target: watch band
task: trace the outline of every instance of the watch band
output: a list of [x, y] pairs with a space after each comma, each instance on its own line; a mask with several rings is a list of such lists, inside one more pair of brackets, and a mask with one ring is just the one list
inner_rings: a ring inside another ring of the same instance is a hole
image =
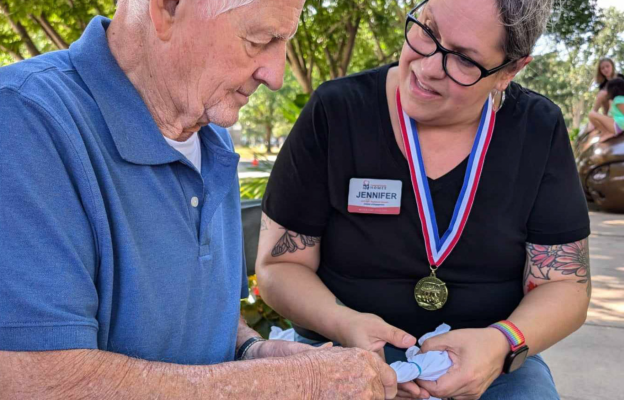
[[266, 341], [267, 340], [261, 337], [252, 337], [246, 341], [240, 346], [236, 352], [235, 359], [237, 360], [241, 360], [245, 359], [245, 357], [248, 351], [251, 347], [252, 345], [258, 342]]
[[500, 331], [504, 334], [508, 341], [511, 347], [512, 352], [517, 350], [525, 345], [525, 340], [524, 336], [520, 330], [511, 322], [507, 320], [504, 320], [491, 325], [489, 326]]

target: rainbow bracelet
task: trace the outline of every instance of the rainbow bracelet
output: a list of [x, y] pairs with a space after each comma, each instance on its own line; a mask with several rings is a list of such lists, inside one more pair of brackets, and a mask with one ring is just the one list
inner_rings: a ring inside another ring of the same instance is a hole
[[506, 337], [511, 346], [512, 352], [521, 347], [525, 344], [525, 339], [522, 333], [514, 324], [506, 320], [504, 320], [491, 325], [489, 326], [502, 332]]

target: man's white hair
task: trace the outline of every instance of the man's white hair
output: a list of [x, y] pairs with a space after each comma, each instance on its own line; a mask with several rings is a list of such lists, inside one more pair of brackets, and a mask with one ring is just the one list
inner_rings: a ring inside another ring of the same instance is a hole
[[257, 0], [198, 0], [201, 10], [206, 14], [204, 15], [210, 18], [214, 18], [222, 14], [240, 7], [247, 5]]
[[[222, 14], [240, 7], [247, 5], [257, 0], [187, 0], [195, 2], [201, 15], [207, 18], [214, 18]], [[118, 2], [121, 7], [125, 2], [128, 7], [129, 13], [132, 19], [136, 21], [143, 21], [147, 16], [149, 0], [119, 0]]]

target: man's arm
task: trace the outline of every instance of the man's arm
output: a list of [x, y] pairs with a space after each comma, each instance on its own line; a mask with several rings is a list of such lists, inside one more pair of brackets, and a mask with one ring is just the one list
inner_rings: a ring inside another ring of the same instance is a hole
[[[293, 396], [301, 390], [306, 390], [302, 369], [306, 363], [302, 360], [290, 360], [269, 359], [250, 362], [227, 363], [209, 366], [187, 366], [140, 360], [118, 354], [96, 350], [70, 350], [45, 352], [0, 352], [0, 399], [69, 399], [86, 398], [109, 399], [174, 398], [199, 399], [203, 398], [218, 399], [267, 398], [278, 389]], [[251, 376], [260, 384], [256, 386], [247, 384]]]
[[0, 352], [0, 400], [37, 399], [42, 400], [93, 399], [113, 400], [170, 398], [187, 399], [256, 399], [260, 400], [293, 399], [311, 400], [322, 399], [376, 399], [393, 398], [396, 394], [396, 376], [391, 368], [374, 354], [363, 350], [335, 348], [327, 350], [304, 352], [291, 357], [261, 359], [250, 361], [240, 361], [207, 366], [189, 366], [145, 361], [118, 354], [96, 350], [75, 350], [40, 352]]

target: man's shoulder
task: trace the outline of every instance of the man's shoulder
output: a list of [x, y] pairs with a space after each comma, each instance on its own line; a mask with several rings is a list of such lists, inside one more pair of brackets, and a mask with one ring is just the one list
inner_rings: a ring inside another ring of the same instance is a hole
[[70, 74], [76, 72], [72, 64], [67, 50], [63, 50], [49, 53], [0, 68], [0, 90], [5, 89], [11, 89], [18, 92], [38, 91], [42, 88], [38, 86], [43, 82], [53, 80], [58, 80], [59, 76]]

